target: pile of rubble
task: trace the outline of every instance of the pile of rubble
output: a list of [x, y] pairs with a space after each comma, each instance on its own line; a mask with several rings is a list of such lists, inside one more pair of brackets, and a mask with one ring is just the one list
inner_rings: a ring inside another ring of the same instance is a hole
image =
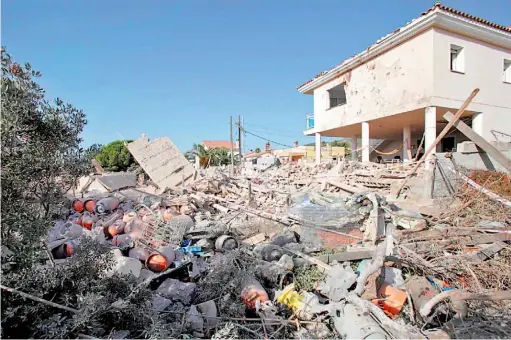
[[[65, 219], [58, 221], [51, 232], [48, 244], [54, 263], [65, 265], [66, 259], [75, 255], [76, 245], [85, 237], [91, 237], [112, 248], [117, 273], [133, 275], [153, 290], [152, 309], [157, 313], [172, 313], [183, 315], [184, 331], [194, 337], [229, 338], [430, 338], [465, 337], [476, 324], [487, 337], [511, 335], [509, 320], [510, 305], [501, 300], [511, 299], [508, 288], [511, 259], [509, 221], [480, 223], [469, 228], [458, 227], [450, 220], [400, 208], [399, 203], [388, 200], [381, 190], [356, 183], [346, 184], [346, 178], [359, 178], [361, 173], [379, 173], [381, 178], [392, 176], [399, 178], [398, 170], [377, 165], [364, 166], [346, 161], [339, 164], [319, 167], [283, 165], [252, 176], [231, 176], [226, 168], [213, 170], [172, 190], [166, 190], [158, 195], [131, 188], [99, 195], [92, 192], [74, 200]], [[331, 182], [341, 185], [342, 194], [328, 189]]]

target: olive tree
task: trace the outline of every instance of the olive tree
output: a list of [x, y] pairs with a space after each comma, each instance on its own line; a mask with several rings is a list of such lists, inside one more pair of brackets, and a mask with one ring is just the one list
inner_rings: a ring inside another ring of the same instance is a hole
[[158, 336], [175, 337], [167, 323], [161, 324], [158, 318], [152, 316], [145, 302], [149, 293], [146, 289], [137, 289], [135, 278], [105, 274], [112, 268], [113, 260], [109, 250], [97, 243], [85, 240], [80, 245], [77, 255], [72, 257], [67, 265], [51, 266], [46, 264], [48, 257], [42, 245], [54, 220], [67, 211], [64, 193], [75, 184], [77, 178], [91, 170], [90, 160], [97, 150], [97, 145], [90, 150], [85, 150], [80, 146], [82, 142], [80, 135], [86, 123], [86, 117], [82, 111], [59, 99], [52, 102], [46, 99], [44, 91], [36, 81], [41, 74], [31, 68], [31, 64], [18, 65], [2, 47], [1, 104], [1, 204], [2, 226], [1, 231], [2, 259], [1, 266], [2, 284], [39, 298], [68, 307], [67, 310], [25, 298], [14, 292], [1, 289], [2, 338], [76, 338], [80, 332], [97, 337], [108, 337], [112, 329], [130, 331], [133, 338]]

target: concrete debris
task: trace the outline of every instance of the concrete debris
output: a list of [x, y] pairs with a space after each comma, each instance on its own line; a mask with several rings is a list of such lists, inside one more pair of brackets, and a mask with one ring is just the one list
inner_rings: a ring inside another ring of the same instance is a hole
[[343, 309], [341, 315], [333, 318], [334, 327], [343, 339], [387, 339], [389, 338], [385, 331], [381, 327], [369, 314], [362, 309], [350, 304], [346, 304]]
[[104, 174], [100, 177], [96, 177], [96, 180], [100, 182], [109, 192], [117, 191], [122, 189], [134, 187], [137, 185], [137, 180], [135, 174], [127, 173], [121, 173], [117, 174]]
[[159, 295], [169, 299], [173, 301], [177, 301], [182, 303], [186, 306], [191, 304], [195, 296], [197, 288], [197, 285], [194, 283], [189, 282], [189, 283], [184, 282], [174, 279], [167, 279], [157, 288], [155, 292]]
[[[256, 167], [236, 168], [233, 176], [227, 167], [207, 168], [194, 175], [193, 167], [167, 138], [149, 141], [143, 137], [127, 146], [139, 163], [159, 187], [158, 194], [140, 184], [120, 185], [122, 176], [101, 175], [107, 179], [98, 181], [107, 192], [77, 190], [65, 218], [56, 222], [49, 234], [46, 246], [55, 265], [66, 265], [65, 259], [81, 255], [77, 250], [83, 237], [90, 237], [113, 251], [116, 263], [109, 276], [115, 273], [133, 275], [154, 292], [149, 302], [154, 313], [180, 313], [187, 336], [203, 338], [378, 338], [419, 338], [454, 334], [453, 315], [469, 316], [464, 308], [472, 303], [456, 304], [458, 293], [446, 298], [440, 294], [454, 290], [485, 291], [484, 299], [492, 301], [491, 290], [504, 290], [509, 266], [500, 263], [509, 259], [511, 212], [480, 213], [475, 220], [473, 210], [463, 212], [465, 202], [451, 208], [442, 201], [419, 201], [412, 178], [399, 200], [389, 196], [392, 188], [398, 187], [413, 165], [360, 163], [345, 159], [336, 164], [311, 165], [303, 162], [274, 164], [261, 170]], [[427, 317], [420, 313], [427, 309]], [[506, 298], [499, 295], [493, 300]]]
[[139, 138], [126, 146], [136, 160], [153, 181], [157, 184], [160, 189], [177, 189], [179, 185], [184, 184], [191, 179], [195, 171], [191, 163], [187, 160], [169, 138], [160, 138], [150, 141], [144, 134]]
[[344, 266], [337, 264], [330, 270], [327, 277], [324, 281], [319, 284], [318, 289], [321, 293], [328, 297], [332, 302], [338, 302], [346, 298], [348, 293], [348, 289], [353, 286], [357, 279], [357, 276], [354, 272], [352, 268], [348, 266]]

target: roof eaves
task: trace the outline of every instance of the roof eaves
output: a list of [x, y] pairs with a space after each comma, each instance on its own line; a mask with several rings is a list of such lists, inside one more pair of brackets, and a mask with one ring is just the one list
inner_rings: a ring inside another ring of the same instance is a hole
[[338, 65], [326, 71], [322, 71], [313, 78], [309, 80], [297, 87], [297, 90], [302, 93], [306, 93], [331, 77], [335, 73], [339, 73], [339, 70], [348, 71], [342, 67], [355, 59], [362, 59], [365, 53], [367, 53], [393, 37], [404, 35], [406, 31], [407, 31], [419, 23], [425, 21], [425, 17], [432, 16], [436, 12], [446, 12], [452, 15], [485, 25], [511, 34], [511, 26], [509, 27], [493, 23], [487, 20], [477, 17], [471, 15], [437, 3], [426, 11], [422, 13], [420, 17], [412, 19], [403, 26], [397, 29], [376, 41], [376, 42], [365, 50], [345, 60]]

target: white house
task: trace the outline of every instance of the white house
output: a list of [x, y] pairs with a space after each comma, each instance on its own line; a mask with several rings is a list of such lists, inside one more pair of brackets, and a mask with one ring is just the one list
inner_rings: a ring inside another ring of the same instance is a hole
[[[379, 40], [375, 44], [331, 69], [320, 73], [297, 88], [300, 93], [314, 95], [314, 114], [307, 117], [307, 128], [303, 134], [316, 137], [316, 150], [320, 150], [321, 136], [352, 138], [352, 149], [360, 149], [362, 161], [368, 161], [376, 157], [371, 154], [370, 139], [381, 139], [387, 141], [380, 146], [384, 150], [400, 150], [398, 154], [404, 161], [409, 159], [408, 149], [415, 153], [423, 137], [426, 150], [447, 123], [442, 116], [448, 111], [455, 113], [474, 89], [479, 87], [480, 91], [468, 108], [462, 119], [488, 141], [495, 141], [497, 136], [511, 135], [511, 26], [505, 27], [451, 8], [437, 4], [417, 18]], [[467, 139], [454, 130], [437, 147], [437, 152], [453, 149], [460, 142]], [[359, 137], [363, 145], [356, 145]], [[320, 157], [316, 154], [317, 163]]]

